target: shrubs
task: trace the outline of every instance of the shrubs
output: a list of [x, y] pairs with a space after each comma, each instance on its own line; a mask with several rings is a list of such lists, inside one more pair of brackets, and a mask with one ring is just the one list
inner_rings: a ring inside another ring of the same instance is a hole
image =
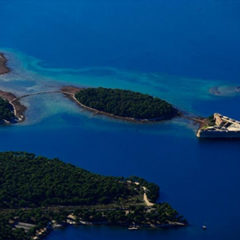
[[57, 159], [52, 159], [52, 160], [42, 157], [36, 157], [34, 154], [13, 152], [8, 152], [4, 153], [0, 153], [0, 208], [34, 207], [54, 205], [89, 205], [104, 204], [116, 202], [121, 198], [127, 199], [138, 194], [134, 188], [130, 186], [122, 179], [114, 177], [107, 177], [92, 173], [72, 165], [64, 163]]

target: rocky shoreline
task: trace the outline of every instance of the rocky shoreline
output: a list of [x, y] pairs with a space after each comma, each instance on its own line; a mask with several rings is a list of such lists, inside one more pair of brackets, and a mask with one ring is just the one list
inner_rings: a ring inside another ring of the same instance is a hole
[[145, 224], [147, 225], [134, 225], [122, 224], [110, 224], [106, 222], [93, 222], [81, 220], [77, 221], [75, 216], [71, 214], [69, 214], [67, 218], [62, 222], [58, 223], [54, 220], [53, 220], [44, 227], [40, 229], [36, 230], [36, 234], [31, 238], [35, 240], [46, 239], [49, 234], [53, 231], [60, 228], [65, 228], [69, 226], [107, 226], [112, 227], [116, 226], [126, 228], [130, 231], [134, 230], [134, 231], [138, 230], [147, 229], [155, 230], [160, 229], [173, 229], [185, 227], [188, 225], [186, 223], [178, 222], [170, 222], [166, 224], [151, 225]]
[[50, 233], [56, 229], [63, 228], [65, 228], [69, 226], [102, 226], [117, 227], [115, 226], [126, 228], [130, 231], [134, 230], [134, 231], [138, 230], [147, 229], [145, 230], [170, 229], [175, 229], [185, 227], [188, 225], [186, 223], [178, 222], [170, 222], [166, 224], [161, 224], [155, 225], [151, 224], [141, 225], [130, 225], [121, 223], [119, 224], [110, 224], [106, 222], [93, 222], [81, 220], [77, 221], [76, 220], [75, 216], [71, 214], [69, 214], [69, 216], [64, 221], [60, 223], [56, 223], [56, 221], [54, 220], [46, 226], [41, 229], [40, 228], [32, 238], [36, 240], [41, 239], [46, 239], [46, 238]]
[[[74, 206], [75, 210], [71, 209], [66, 206], [58, 208], [57, 210], [57, 206], [55, 210], [56, 211], [53, 215], [57, 216], [58, 214], [62, 216], [65, 215], [64, 219], [60, 221], [55, 219], [54, 217], [49, 220], [45, 225], [41, 225], [41, 227], [36, 227], [39, 225], [36, 223], [28, 223], [11, 220], [13, 228], [17, 228], [21, 227], [25, 225], [31, 225], [31, 228], [34, 229], [34, 233], [31, 237], [36, 240], [45, 239], [50, 233], [56, 229], [63, 228], [70, 226], [100, 226], [119, 227], [126, 228], [130, 231], [142, 230], [146, 229], [147, 230], [172, 229], [182, 228], [188, 226], [187, 220], [181, 221], [171, 221], [169, 220], [164, 223], [156, 222], [152, 223], [150, 219], [147, 220], [143, 223], [138, 223], [132, 222], [130, 223], [126, 220], [120, 220], [116, 222], [110, 222], [108, 218], [100, 220], [96, 220], [94, 216], [91, 216], [91, 213], [100, 214], [104, 215], [108, 212], [112, 212], [113, 214], [117, 214], [122, 211], [126, 214], [130, 214], [131, 210], [127, 208], [123, 208], [113, 209], [113, 207], [108, 208], [104, 209], [91, 209], [91, 206], [89, 206], [89, 216], [86, 220], [80, 214], [78, 215], [73, 212], [79, 211], [78, 206]], [[154, 206], [152, 206], [153, 208], [149, 207], [147, 211], [151, 212], [153, 210]], [[48, 208], [48, 212], [49, 210], [52, 208]]]
[[3, 74], [9, 73], [10, 71], [9, 67], [7, 67], [7, 61], [8, 61], [4, 54], [2, 53], [0, 53], [0, 75]]

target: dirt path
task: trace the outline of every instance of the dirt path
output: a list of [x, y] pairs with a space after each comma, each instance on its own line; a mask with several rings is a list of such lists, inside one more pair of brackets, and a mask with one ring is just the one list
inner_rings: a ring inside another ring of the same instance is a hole
[[148, 207], [152, 207], [154, 204], [155, 203], [151, 203], [148, 198], [146, 192], [147, 192], [147, 188], [145, 187], [143, 187], [144, 192], [143, 199], [145, 203]]

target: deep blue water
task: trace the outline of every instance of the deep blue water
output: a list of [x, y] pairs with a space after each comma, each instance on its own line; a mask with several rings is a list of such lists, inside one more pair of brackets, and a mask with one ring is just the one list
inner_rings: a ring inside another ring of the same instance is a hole
[[[239, 63], [240, 47], [240, 2], [235, 0], [124, 0], [120, 1], [100, 0], [10, 0], [0, 0], [0, 48], [9, 58], [9, 65], [13, 71], [8, 75], [0, 76], [0, 87], [20, 94], [55, 88], [63, 84], [115, 87], [130, 89], [152, 94], [168, 100], [181, 109], [205, 116], [216, 111], [240, 119], [239, 96], [217, 97], [209, 94], [209, 88], [213, 86], [239, 84], [240, 72]], [[28, 107], [26, 122], [15, 126], [0, 128], [0, 151], [21, 150], [51, 157], [58, 157], [62, 160], [101, 174], [119, 176], [139, 175], [160, 185], [160, 200], [168, 202], [189, 220], [190, 226], [184, 229], [170, 230], [130, 232], [122, 228], [98, 227], [71, 227], [51, 233], [47, 240], [81, 239], [88, 240], [136, 239], [193, 240], [211, 239], [222, 240], [228, 239], [233, 240], [240, 238], [240, 189], [239, 161], [240, 141], [198, 141], [193, 134], [197, 127], [188, 122], [179, 119], [166, 123], [143, 125], [122, 122], [91, 114], [81, 110], [74, 103], [59, 95], [43, 95], [25, 99], [24, 102]], [[204, 223], [208, 226], [207, 232], [200, 229]]]

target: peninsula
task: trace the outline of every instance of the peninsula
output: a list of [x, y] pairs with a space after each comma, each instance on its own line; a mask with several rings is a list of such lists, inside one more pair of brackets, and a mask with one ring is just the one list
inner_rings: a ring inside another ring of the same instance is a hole
[[86, 109], [93, 112], [111, 117], [129, 121], [142, 122], [160, 121], [165, 120], [169, 120], [180, 115], [179, 111], [175, 108], [169, 103], [159, 98], [150, 96], [150, 95], [140, 93], [127, 90], [118, 89], [102, 88], [103, 87], [95, 88], [83, 88], [81, 89], [73, 87], [62, 87], [62, 92], [76, 102], [81, 106]]
[[182, 227], [188, 224], [168, 203], [161, 203], [157, 202], [159, 195], [159, 187], [155, 184], [138, 177], [122, 178], [124, 177], [108, 177], [95, 174], [69, 164], [64, 163], [57, 159], [49, 159], [32, 154], [23, 152], [2, 152], [0, 156], [0, 236], [4, 236], [4, 240], [20, 240], [40, 239], [54, 228], [64, 226], [70, 224], [80, 224], [89, 225], [94, 224], [117, 225], [129, 228], [129, 229]]
[[197, 137], [200, 138], [239, 138], [240, 140], [240, 121], [238, 121], [222, 115], [218, 113], [215, 113], [215, 114], [206, 119], [205, 120], [197, 132]]
[[0, 53], [0, 75], [3, 74], [10, 72], [10, 70], [7, 66], [7, 59], [3, 53]]

